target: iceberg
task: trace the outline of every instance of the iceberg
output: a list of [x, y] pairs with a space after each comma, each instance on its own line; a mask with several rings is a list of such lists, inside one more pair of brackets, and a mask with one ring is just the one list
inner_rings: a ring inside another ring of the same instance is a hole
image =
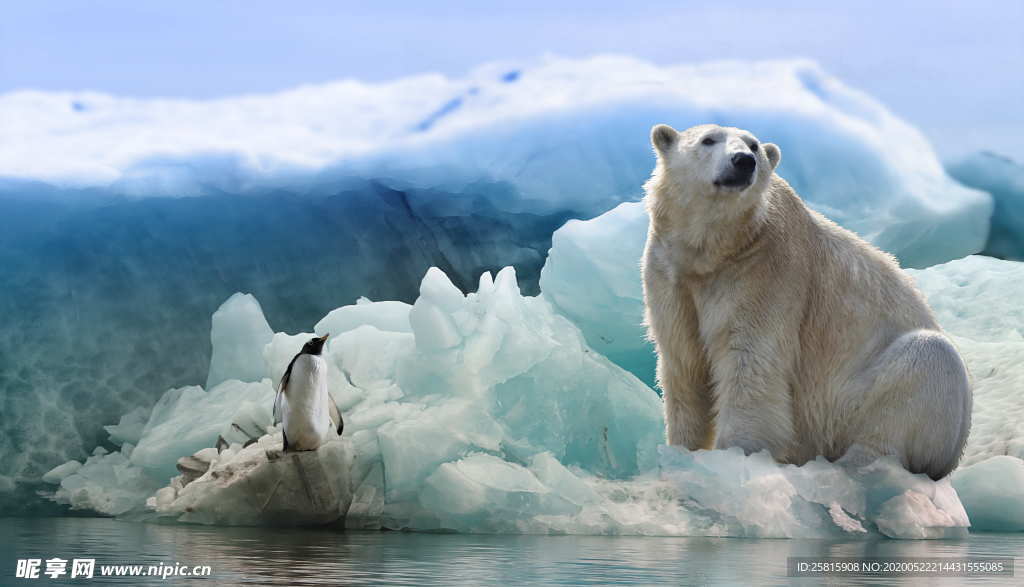
[[[428, 270], [414, 304], [362, 300], [329, 312], [308, 334], [274, 333], [259, 354], [248, 353], [246, 365], [231, 363], [226, 375], [257, 374], [259, 381], [225, 380], [207, 391], [198, 386], [169, 389], [149, 413], [140, 433], [138, 411], [129, 412], [109, 433], [124, 440], [120, 450], [62, 464], [44, 475], [47, 482], [59, 485], [50, 498], [75, 508], [136, 519], [164, 519], [203, 524], [343, 524], [350, 528], [430, 531], [853, 538], [942, 538], [962, 536], [970, 522], [948, 478], [937, 483], [885, 459], [854, 472], [821, 459], [800, 467], [776, 464], [766, 452], [745, 456], [739, 450], [691, 452], [663, 445], [661, 402], [652, 389], [587, 346], [580, 331], [542, 296], [523, 296], [513, 270], [507, 267], [494, 276], [484, 273], [475, 292], [463, 295], [440, 269]], [[344, 436], [308, 453], [282, 453], [280, 430], [271, 424], [272, 382], [305, 341], [328, 330], [333, 334], [324, 352], [329, 371], [330, 392], [347, 418]], [[230, 345], [265, 322], [256, 305], [244, 299], [245, 312], [233, 313], [243, 298], [231, 296], [217, 312], [245, 318], [221, 321], [214, 343]]]
[[[347, 80], [271, 94], [204, 101], [123, 98], [91, 92], [13, 92], [0, 96], [0, 109], [11, 113], [16, 148], [0, 152], [0, 176], [23, 182], [36, 181], [86, 197], [90, 188], [132, 197], [256, 194], [279, 190], [335, 193], [338, 180], [377, 178], [388, 188], [402, 191], [417, 186], [440, 191], [417, 193], [421, 205], [434, 210], [472, 212], [481, 199], [500, 210], [533, 213], [571, 209], [597, 214], [637, 193], [652, 165], [646, 131], [659, 121], [683, 128], [708, 121], [743, 127], [783, 147], [783, 174], [799, 192], [839, 222], [876, 237], [883, 248], [928, 263], [978, 251], [987, 231], [990, 199], [950, 180], [924, 137], [869, 96], [848, 87], [808, 60], [738, 62], [659, 66], [625, 56], [601, 56], [584, 59], [549, 58], [519, 67], [499, 63], [483, 65], [460, 80], [427, 74], [376, 85]], [[940, 228], [948, 238], [934, 238]], [[131, 140], [144, 132], [147, 140]]]
[[[351, 523], [366, 527], [417, 527], [429, 513], [419, 502], [428, 477], [435, 488], [445, 477], [441, 467], [479, 453], [502, 461], [514, 468], [544, 452], [561, 462], [609, 478], [625, 478], [655, 467], [663, 429], [660, 399], [648, 387], [587, 347], [577, 329], [540, 297], [522, 296], [512, 267], [492, 276], [485, 272], [475, 293], [463, 294], [438, 268], [426, 272], [415, 304], [363, 301], [331, 311], [313, 330], [332, 329], [326, 353], [331, 393], [346, 417], [345, 446], [351, 443], [352, 465], [344, 471], [353, 491]], [[259, 519], [253, 511], [231, 511], [221, 516], [212, 505], [248, 486], [265, 487], [280, 476], [268, 454], [280, 437], [270, 423], [274, 389], [270, 378], [278, 379], [291, 358], [312, 334], [274, 333], [259, 353], [246, 352], [247, 362], [211, 363], [211, 374], [227, 365], [229, 378], [208, 390], [198, 386], [169, 389], [152, 409], [136, 441], [99, 460], [61, 465], [46, 475], [61, 486], [53, 496], [57, 502], [111, 514], [144, 512], [146, 498], [154, 497], [150, 506], [165, 516], [177, 512], [181, 521], [244, 523]], [[89, 499], [72, 500], [65, 489], [80, 487], [114, 464], [153, 484], [170, 488], [140, 500], [116, 510], [92, 507], [104, 499], [103, 491], [91, 491]], [[214, 356], [229, 356], [217, 345], [233, 345], [266, 322], [253, 300], [232, 295], [217, 312]], [[111, 436], [128, 437], [136, 429], [137, 411], [110, 428]], [[255, 469], [256, 480], [226, 482], [223, 471]], [[258, 381], [241, 381], [234, 376], [261, 377]], [[180, 471], [186, 479], [170, 482]]]
[[947, 172], [956, 180], [968, 187], [988, 192], [994, 198], [994, 209], [989, 237], [982, 252], [983, 254], [1005, 259], [1024, 260], [1024, 166], [1007, 157], [992, 152], [980, 152], [961, 158], [946, 165]]

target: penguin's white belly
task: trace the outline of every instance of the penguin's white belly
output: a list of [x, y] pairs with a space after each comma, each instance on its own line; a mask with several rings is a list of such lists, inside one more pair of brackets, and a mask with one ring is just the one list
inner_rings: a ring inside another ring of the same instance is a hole
[[329, 397], [327, 388], [326, 365], [322, 357], [305, 354], [295, 360], [286, 390], [282, 398], [282, 421], [284, 432], [287, 438], [289, 450], [315, 450], [322, 444], [331, 428], [330, 413], [328, 406]]

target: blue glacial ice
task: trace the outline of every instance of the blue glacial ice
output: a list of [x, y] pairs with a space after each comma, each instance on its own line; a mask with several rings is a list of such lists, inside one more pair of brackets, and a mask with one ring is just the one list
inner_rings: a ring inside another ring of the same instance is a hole
[[[459, 80], [428, 74], [376, 85], [349, 80], [270, 94], [205, 101], [132, 99], [87, 92], [11, 92], [0, 96], [12, 148], [0, 150], [0, 303], [16, 318], [0, 322], [0, 393], [7, 416], [0, 425], [0, 506], [22, 504], [46, 471], [69, 459], [85, 459], [98, 444], [112, 450], [138, 431], [137, 416], [115, 425], [110, 415], [151, 409], [163, 389], [204, 383], [208, 394], [255, 348], [225, 349], [211, 359], [211, 313], [235, 291], [252, 293], [277, 331], [299, 332], [335, 308], [363, 296], [411, 304], [425, 270], [436, 265], [463, 291], [473, 290], [482, 273], [514, 265], [524, 293], [535, 295], [553, 232], [568, 218], [589, 218], [637, 197], [653, 163], [646, 132], [657, 121], [681, 127], [708, 121], [745, 127], [783, 147], [782, 173], [816, 208], [896, 254], [909, 266], [925, 266], [979, 251], [987, 239], [991, 197], [950, 180], [922, 135], [879, 104], [805, 61], [739, 62], [661, 67], [619, 56], [584, 60], [548, 59], [526, 67], [487, 65]], [[592, 348], [620, 363], [652, 360], [627, 341], [635, 323], [607, 332], [605, 345], [580, 323]], [[568, 301], [553, 290], [548, 300], [573, 319]], [[608, 295], [628, 299], [636, 285], [622, 282]], [[611, 254], [625, 258], [636, 237]], [[268, 330], [254, 323], [252, 336], [262, 341]], [[256, 370], [234, 376], [256, 384]], [[426, 311], [415, 320], [434, 321]]]
[[958, 470], [952, 478], [952, 482], [965, 507], [970, 513], [970, 518], [974, 527], [999, 532], [1024, 532], [1024, 460], [1010, 455], [996, 455]]
[[211, 340], [212, 353], [205, 388], [210, 389], [229, 378], [244, 381], [259, 381], [263, 375], [261, 360], [264, 347], [271, 342], [274, 334], [266, 320], [259, 302], [250, 294], [235, 293], [212, 315]]
[[947, 171], [954, 178], [966, 186], [988, 192], [994, 198], [994, 209], [989, 237], [984, 249], [984, 254], [1000, 258], [1016, 260], [1024, 260], [1024, 166], [1004, 156], [989, 152], [980, 152], [961, 158], [946, 165]]
[[640, 262], [647, 237], [648, 216], [642, 202], [622, 203], [599, 217], [587, 221], [570, 220], [554, 233], [547, 261], [541, 272], [540, 284], [545, 297], [564, 315], [571, 319], [581, 330], [591, 346], [650, 385], [654, 385], [655, 361], [654, 347], [646, 338]]
[[[148, 415], [140, 433], [138, 412], [131, 412], [108, 430], [122, 442], [120, 450], [62, 464], [46, 474], [55, 501], [77, 508], [144, 519], [159, 517], [193, 523], [248, 524], [273, 522], [261, 508], [278, 498], [278, 508], [305, 502], [290, 465], [269, 456], [280, 449], [280, 434], [271, 424], [272, 380], [279, 377], [289, 359], [311, 335], [333, 333], [325, 351], [330, 371], [330, 391], [346, 417], [346, 433], [322, 454], [307, 454], [332, 482], [334, 500], [321, 511], [299, 510], [293, 513], [312, 524], [345, 502], [348, 527], [489, 532], [743, 536], [756, 537], [935, 538], [963, 536], [970, 522], [953, 486], [963, 480], [965, 500], [994, 491], [971, 472], [935, 483], [885, 459], [861, 470], [847, 470], [820, 459], [800, 467], [775, 464], [766, 452], [745, 457], [739, 450], [690, 452], [663, 445], [661, 402], [652, 389], [590, 348], [579, 331], [544, 298], [521, 295], [512, 268], [505, 268], [493, 279], [485, 272], [475, 292], [464, 296], [439, 269], [428, 270], [415, 303], [361, 301], [334, 310], [305, 334], [274, 333], [262, 350], [224, 373], [263, 377], [250, 383], [228, 378], [207, 391], [197, 386], [168, 390]], [[266, 323], [253, 298], [236, 294], [218, 310], [223, 345]], [[191, 455], [207, 464], [190, 482], [176, 462]], [[1019, 498], [1009, 484], [998, 495]]]

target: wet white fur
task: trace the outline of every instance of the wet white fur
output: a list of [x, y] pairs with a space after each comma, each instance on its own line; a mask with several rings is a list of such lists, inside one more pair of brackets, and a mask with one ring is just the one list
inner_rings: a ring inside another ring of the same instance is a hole
[[281, 416], [284, 432], [289, 442], [289, 450], [315, 450], [323, 443], [332, 427], [329, 404], [331, 400], [328, 394], [327, 379], [327, 366], [321, 355], [301, 354], [295, 359], [285, 392], [280, 395]]
[[[740, 446], [748, 453], [767, 448], [778, 461], [800, 464], [819, 455], [861, 465], [881, 455], [894, 455], [910, 470], [941, 478], [955, 468], [968, 435], [972, 400], [966, 369], [956, 349], [939, 328], [921, 295], [893, 258], [805, 206], [789, 185], [774, 172], [782, 155], [775, 145], [757, 143], [753, 135], [740, 129], [703, 125], [680, 133], [661, 124], [651, 131], [658, 163], [645, 189], [651, 221], [643, 263], [646, 321], [658, 354], [657, 378], [664, 393], [668, 442], [694, 449]], [[730, 190], [714, 186], [736, 152], [753, 152], [758, 164], [750, 187]], [[701, 144], [708, 134], [718, 139], [713, 146]]]

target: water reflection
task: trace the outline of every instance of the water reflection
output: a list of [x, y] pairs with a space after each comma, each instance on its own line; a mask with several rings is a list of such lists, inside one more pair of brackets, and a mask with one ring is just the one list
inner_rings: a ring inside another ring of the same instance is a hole
[[[319, 585], [380, 583], [395, 584], [468, 584], [473, 585], [544, 584], [696, 584], [821, 585], [822, 579], [795, 579], [785, 576], [788, 556], [917, 557], [1023, 556], [1024, 535], [977, 534], [963, 540], [933, 541], [890, 541], [764, 540], [697, 538], [470, 535], [349, 532], [327, 529], [218, 528], [133, 523], [91, 518], [10, 519], [0, 520], [2, 583], [12, 583], [17, 558], [94, 558], [101, 564], [171, 565], [175, 563], [212, 566], [212, 576], [203, 580], [206, 584]], [[154, 584], [185, 582], [152, 578], [95, 578], [93, 583]], [[896, 582], [891, 578], [843, 578], [823, 582], [847, 585], [887, 585]], [[954, 578], [917, 578], [900, 581], [912, 585], [957, 585], [965, 580]], [[971, 578], [983, 584], [1013, 584], [1013, 577]]]

